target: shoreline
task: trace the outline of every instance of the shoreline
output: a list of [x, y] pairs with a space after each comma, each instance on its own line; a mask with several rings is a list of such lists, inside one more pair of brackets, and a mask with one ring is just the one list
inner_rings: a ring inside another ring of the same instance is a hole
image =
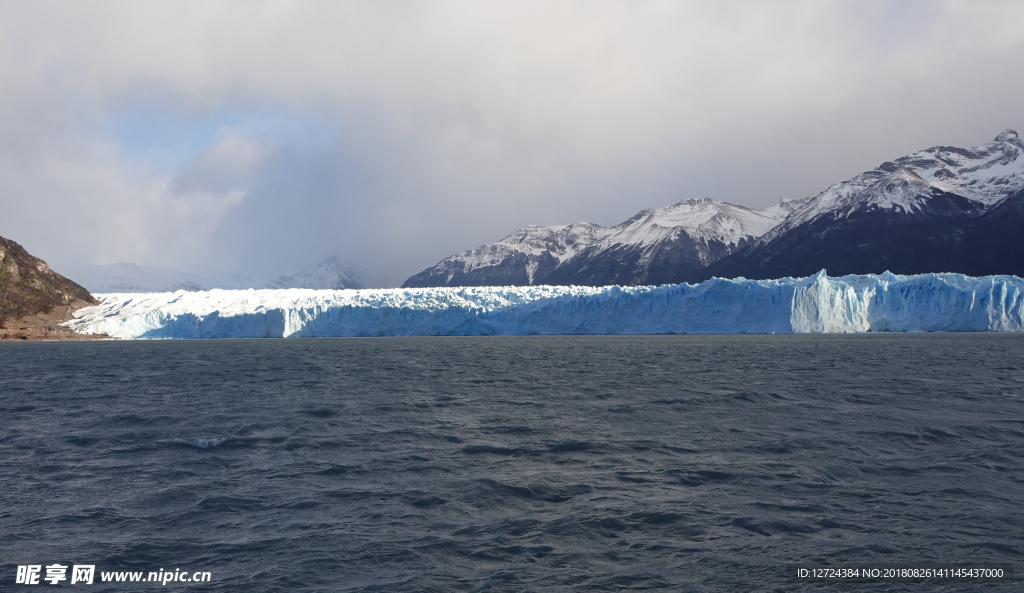
[[117, 339], [104, 334], [87, 335], [80, 334], [69, 328], [62, 326], [61, 323], [75, 319], [74, 312], [82, 308], [95, 305], [79, 300], [68, 305], [55, 307], [51, 311], [14, 319], [8, 319], [0, 328], [0, 342], [78, 341], [109, 340]]

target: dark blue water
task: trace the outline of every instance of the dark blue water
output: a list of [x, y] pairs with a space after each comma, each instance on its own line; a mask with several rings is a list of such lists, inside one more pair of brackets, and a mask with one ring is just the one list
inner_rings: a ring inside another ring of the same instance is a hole
[[[694, 591], [821, 590], [786, 578], [786, 564], [1019, 564], [1024, 550], [1024, 335], [861, 335], [845, 336], [556, 337], [360, 339], [0, 344], [0, 591], [31, 589], [14, 583], [17, 564], [95, 564], [96, 583], [81, 590], [300, 591], [607, 591], [658, 589]], [[828, 588], [855, 590], [1018, 591], [1019, 582], [878, 582]], [[100, 571], [159, 571], [211, 571], [207, 584], [98, 583]]]

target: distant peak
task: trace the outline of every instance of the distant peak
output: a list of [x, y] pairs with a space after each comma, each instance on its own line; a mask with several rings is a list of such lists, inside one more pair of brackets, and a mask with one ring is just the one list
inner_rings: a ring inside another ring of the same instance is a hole
[[318, 265], [322, 265], [331, 264], [341, 267], [345, 267], [345, 264], [341, 258], [337, 255], [326, 255], [321, 261]]
[[1006, 129], [995, 138], [994, 141], [999, 142], [1003, 142], [1018, 138], [1018, 135], [1016, 131], [1011, 129]]
[[664, 208], [656, 209], [654, 210], [661, 210], [678, 206], [705, 206], [718, 204], [716, 201], [706, 197], [697, 198], [681, 200], [670, 206]]

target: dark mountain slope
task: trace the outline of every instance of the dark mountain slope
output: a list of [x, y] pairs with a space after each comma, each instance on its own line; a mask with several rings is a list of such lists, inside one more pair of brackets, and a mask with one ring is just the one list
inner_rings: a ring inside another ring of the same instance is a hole
[[894, 160], [829, 188], [792, 213], [787, 219], [748, 246], [710, 265], [703, 278], [742, 276], [757, 279], [805, 276], [825, 268], [832, 275], [890, 272], [902, 274], [957, 272], [973, 275], [1019, 273], [1024, 270], [1020, 256], [1024, 250], [1020, 191], [1024, 185], [1024, 144], [1013, 130], [1005, 130], [989, 143], [971, 148], [935, 147]]
[[1011, 195], [973, 222], [966, 231], [959, 249], [954, 270], [972, 276], [1010, 274], [1024, 277], [1024, 189]]
[[844, 216], [824, 216], [795, 227], [765, 245], [754, 245], [709, 266], [702, 279], [718, 276], [731, 278], [741, 276], [753, 279], [767, 279], [809, 276], [824, 268], [832, 276], [888, 272], [900, 274], [960, 271], [952, 269], [960, 251], [965, 232], [971, 221], [984, 211], [983, 205], [958, 195], [932, 189], [925, 206], [912, 212], [886, 210], [874, 205], [859, 209]]
[[0, 326], [7, 320], [49, 311], [58, 306], [68, 305], [78, 300], [91, 304], [98, 303], [83, 287], [52, 271], [44, 261], [31, 255], [20, 245], [13, 241], [0, 237]]

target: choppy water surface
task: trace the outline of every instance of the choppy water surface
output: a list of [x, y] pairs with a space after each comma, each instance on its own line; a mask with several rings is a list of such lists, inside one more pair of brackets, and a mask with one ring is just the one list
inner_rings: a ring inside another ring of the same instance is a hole
[[[1024, 546], [1024, 403], [1024, 336], [940, 335], [446, 338], [0, 344], [0, 590], [13, 590], [16, 564], [89, 563], [101, 570], [209, 570], [214, 577], [207, 585], [168, 584], [164, 589], [227, 591], [435, 591], [794, 590], [803, 587], [784, 576], [787, 563], [823, 564], [953, 562], [1019, 564]], [[964, 591], [964, 583], [875, 583], [840, 589]], [[82, 590], [127, 591], [157, 586], [97, 583]], [[1015, 590], [1019, 582], [969, 585], [985, 591]]]

